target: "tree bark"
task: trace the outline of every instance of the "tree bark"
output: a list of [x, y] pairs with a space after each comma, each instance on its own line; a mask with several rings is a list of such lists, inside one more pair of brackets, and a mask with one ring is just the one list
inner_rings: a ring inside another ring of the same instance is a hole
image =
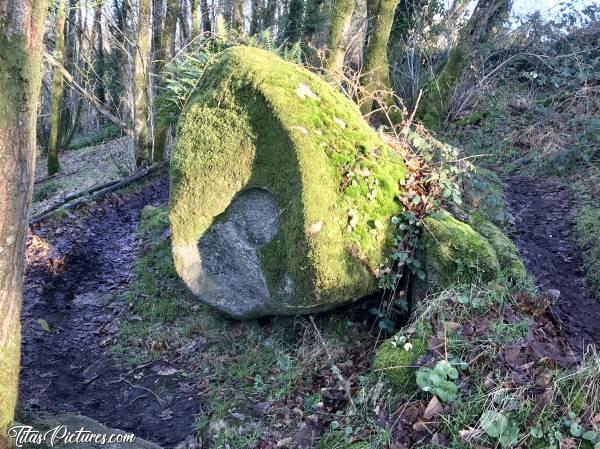
[[435, 129], [448, 115], [452, 98], [468, 65], [469, 57], [478, 52], [480, 45], [486, 42], [495, 26], [507, 19], [513, 0], [479, 0], [472, 15], [462, 31], [458, 41], [441, 70], [428, 88], [421, 103], [423, 107], [420, 112], [419, 116], [427, 127]]
[[[178, 0], [168, 0], [165, 24], [162, 34], [161, 47], [158, 57], [155, 62], [156, 78], [158, 79], [164, 69], [166, 61], [174, 56], [171, 52], [171, 39], [173, 38], [175, 29], [177, 22], [177, 17], [179, 10], [179, 4]], [[159, 110], [155, 129], [152, 156], [152, 160], [157, 163], [166, 159], [166, 148], [169, 126], [162, 112]]]
[[151, 21], [151, 5], [150, 0], [140, 0], [136, 38], [135, 76], [134, 83], [134, 111], [135, 133], [136, 163], [138, 167], [143, 167], [149, 165], [150, 159], [150, 140], [148, 130], [148, 126], [150, 95], [149, 59], [150, 49]]
[[200, 31], [199, 10], [199, 0], [191, 0], [191, 38], [194, 39], [197, 37]]
[[[59, 171], [59, 160], [58, 156], [60, 139], [60, 131], [62, 127], [61, 116], [61, 111], [63, 106], [64, 92], [63, 76], [59, 70], [55, 68], [53, 71], [53, 76], [51, 98], [51, 114], [50, 119], [51, 125], [49, 142], [48, 147], [48, 162], [47, 164], [48, 176], [51, 176]], [[64, 63], [65, 41], [64, 34], [66, 10], [67, 10], [67, 0], [60, 0], [57, 6], [56, 19], [55, 26], [56, 38], [54, 58], [62, 64]]]
[[[394, 14], [397, 4], [397, 0], [379, 0], [374, 17], [368, 19], [373, 21], [367, 47], [363, 69], [363, 75], [362, 84], [366, 91], [367, 97], [361, 107], [363, 114], [369, 113], [373, 107], [373, 103], [371, 96], [377, 91], [389, 91], [391, 87], [387, 54], [387, 48], [391, 30]], [[385, 94], [382, 100], [390, 107], [394, 107], [394, 98], [390, 95]]]
[[[103, 106], [106, 105], [105, 72], [106, 65], [105, 61], [104, 44], [104, 39], [102, 23], [102, 11], [104, 4], [104, 0], [96, 1], [94, 8], [94, 20], [92, 46], [95, 50], [94, 54], [95, 88], [95, 93], [96, 97]], [[99, 116], [100, 125], [104, 124], [103, 116]]]
[[244, 13], [243, 8], [244, 4], [244, 0], [234, 0], [233, 7], [231, 23], [231, 28], [239, 34], [242, 34], [244, 30]]
[[300, 40], [302, 36], [303, 28], [304, 0], [290, 0], [289, 4], [284, 37], [290, 43], [294, 43]]
[[264, 30], [270, 30], [273, 26], [275, 21], [275, 17], [277, 9], [277, 0], [267, 0], [266, 7], [263, 12], [262, 23]]
[[40, 93], [44, 25], [48, 3], [44, 0], [1, 0], [0, 6], [0, 95], [0, 340], [0, 447], [6, 447], [7, 429], [14, 418], [14, 410], [17, 402], [21, 339], [20, 324], [25, 248], [34, 176], [37, 101]]
[[202, 31], [207, 35], [211, 33], [211, 19], [210, 10], [208, 4], [208, 0], [200, 0], [201, 4], [202, 20]]
[[356, 0], [335, 0], [332, 24], [330, 30], [327, 46], [328, 49], [326, 59], [328, 69], [334, 72], [342, 72], [347, 48], [347, 43], [345, 37], [349, 30], [353, 13], [355, 8]]
[[251, 0], [251, 17], [249, 35], [251, 36], [259, 32], [261, 28], [262, 11], [263, 9], [262, 0]]

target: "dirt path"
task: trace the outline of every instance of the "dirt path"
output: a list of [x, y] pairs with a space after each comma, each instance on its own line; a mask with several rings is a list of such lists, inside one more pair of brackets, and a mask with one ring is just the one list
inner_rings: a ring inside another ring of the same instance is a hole
[[79, 210], [59, 224], [44, 223], [36, 227], [29, 241], [26, 280], [23, 310], [23, 353], [21, 379], [21, 401], [26, 408], [37, 414], [80, 413], [111, 427], [133, 432], [140, 437], [171, 448], [191, 434], [195, 415], [200, 411], [200, 399], [191, 386], [190, 380], [177, 374], [166, 376], [160, 362], [133, 371], [118, 364], [108, 351], [108, 342], [116, 331], [123, 306], [123, 293], [130, 277], [136, 254], [136, 233], [141, 210], [146, 204], [163, 205], [168, 197], [168, 182], [162, 178], [148, 183], [138, 191], [108, 198], [96, 205]]
[[529, 272], [533, 274], [542, 291], [557, 290], [561, 292], [559, 298], [553, 307], [553, 312], [569, 339], [571, 346], [579, 353], [586, 343], [600, 343], [600, 300], [593, 295], [586, 283], [583, 261], [575, 242], [574, 232], [571, 220], [571, 214], [575, 201], [567, 187], [558, 183], [520, 177], [505, 178], [505, 190], [508, 207], [515, 219], [514, 237]]

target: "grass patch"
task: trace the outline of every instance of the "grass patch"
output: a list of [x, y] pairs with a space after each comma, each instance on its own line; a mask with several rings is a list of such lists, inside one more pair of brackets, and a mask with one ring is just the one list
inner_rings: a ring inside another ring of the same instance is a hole
[[71, 141], [68, 148], [70, 150], [75, 150], [100, 144], [121, 136], [121, 130], [113, 124], [92, 131], [80, 134], [74, 137]]
[[587, 268], [587, 274], [590, 285], [596, 294], [600, 294], [600, 208], [584, 207], [578, 214], [576, 218], [576, 227], [579, 246], [583, 249]]
[[33, 194], [32, 200], [34, 203], [38, 202], [43, 201], [49, 198], [57, 191], [61, 188], [60, 184], [51, 180], [39, 187]]

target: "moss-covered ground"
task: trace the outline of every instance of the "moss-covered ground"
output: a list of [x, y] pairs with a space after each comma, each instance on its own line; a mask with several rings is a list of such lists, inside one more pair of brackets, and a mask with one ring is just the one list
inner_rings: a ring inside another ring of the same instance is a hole
[[[574, 422], [588, 433], [595, 428], [590, 418], [599, 411], [593, 392], [600, 386], [597, 372], [598, 358], [594, 353], [577, 371], [569, 371], [569, 356], [552, 326], [546, 298], [537, 294], [526, 279], [514, 285], [508, 272], [487, 281], [447, 289], [428, 297], [420, 306], [413, 320], [386, 341], [367, 311], [373, 304], [358, 305], [314, 318], [273, 318], [240, 322], [228, 320], [194, 300], [176, 274], [170, 254], [170, 239], [165, 208], [145, 207], [140, 225], [140, 256], [126, 297], [128, 308], [113, 350], [115, 355], [135, 367], [153, 360], [167, 361], [194, 379], [207, 405], [196, 421], [196, 432], [213, 448], [238, 448], [281, 447], [294, 441], [311, 441], [309, 447], [351, 449], [383, 449], [399, 443], [411, 447], [434, 447], [441, 441], [445, 447], [468, 448], [475, 444], [487, 447], [499, 446], [499, 438], [487, 432], [490, 416], [507, 423], [504, 440], [516, 433], [522, 447], [550, 447], [560, 432], [563, 443], [569, 438], [585, 447], [584, 438], [569, 436]], [[459, 370], [457, 398], [426, 413], [433, 396], [416, 385], [417, 370], [434, 365], [438, 360], [447, 360]]]

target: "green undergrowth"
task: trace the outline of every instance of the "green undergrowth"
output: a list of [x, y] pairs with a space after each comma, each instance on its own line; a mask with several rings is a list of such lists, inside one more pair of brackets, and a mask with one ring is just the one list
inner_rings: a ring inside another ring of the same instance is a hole
[[590, 206], [586, 206], [581, 209], [576, 217], [576, 227], [579, 246], [583, 249], [587, 267], [587, 272], [589, 283], [596, 294], [600, 295], [600, 208], [595, 208]]
[[177, 275], [172, 261], [166, 208], [148, 206], [143, 210], [139, 228], [140, 252], [126, 296], [127, 309], [112, 349], [116, 357], [131, 368], [155, 360], [169, 360], [189, 378], [195, 379], [195, 388], [200, 391], [207, 407], [196, 419], [196, 432], [212, 442], [211, 448], [253, 447], [253, 443], [268, 436], [269, 429], [292, 433], [298, 430], [302, 419], [297, 415], [284, 419], [275, 413], [263, 414], [256, 411], [255, 404], [277, 403], [279, 407], [302, 410], [302, 414], [321, 413], [328, 404], [321, 396], [321, 388], [334, 385], [337, 379], [332, 370], [332, 365], [339, 364], [342, 374], [356, 383], [358, 377], [354, 372], [366, 372], [370, 345], [374, 342], [371, 324], [364, 321], [365, 313], [357, 314], [351, 309], [337, 311], [335, 315], [316, 316], [313, 322], [305, 318], [276, 318], [240, 321], [229, 320], [194, 299]]
[[[517, 285], [507, 281], [508, 275], [483, 284], [456, 286], [433, 294], [422, 302], [413, 319], [396, 336], [383, 342], [374, 359], [374, 372], [368, 381], [356, 392], [357, 413], [349, 416], [338, 429], [330, 429], [318, 447], [338, 447], [344, 449], [359, 447], [380, 448], [390, 447], [393, 442], [401, 442], [408, 447], [450, 447], [459, 449], [477, 447], [559, 448], [564, 446], [586, 448], [600, 447], [599, 427], [594, 418], [600, 410], [600, 357], [592, 350], [587, 353], [583, 364], [563, 364], [569, 353], [561, 350], [561, 342], [539, 333], [547, 324], [547, 302], [527, 281]], [[415, 342], [419, 329], [430, 329], [424, 349], [419, 342], [418, 356], [407, 357], [406, 343]], [[433, 404], [433, 396], [439, 401], [428, 418], [424, 410]], [[393, 365], [387, 373], [381, 369], [383, 358]], [[545, 357], [540, 359], [537, 351], [545, 347]], [[393, 421], [385, 419], [392, 414]], [[399, 375], [403, 382], [396, 383]]]
[[100, 144], [121, 136], [122, 132], [116, 125], [109, 125], [93, 131], [82, 133], [73, 137], [68, 147], [69, 150], [77, 150], [83, 148]]

